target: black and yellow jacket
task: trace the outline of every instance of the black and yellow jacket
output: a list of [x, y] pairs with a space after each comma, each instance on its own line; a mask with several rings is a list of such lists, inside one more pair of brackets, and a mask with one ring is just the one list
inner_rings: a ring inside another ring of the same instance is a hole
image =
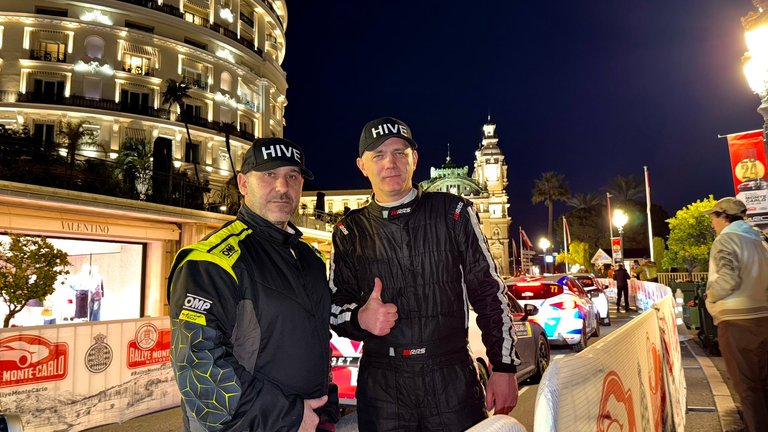
[[303, 416], [303, 400], [321, 397], [328, 391], [330, 293], [328, 288], [324, 263], [319, 252], [301, 239], [301, 232], [289, 222], [290, 233], [278, 228], [243, 205], [236, 218], [198, 243], [182, 249], [177, 255], [169, 276], [168, 296], [172, 331], [172, 362], [183, 401], [185, 429], [192, 431], [297, 431]]

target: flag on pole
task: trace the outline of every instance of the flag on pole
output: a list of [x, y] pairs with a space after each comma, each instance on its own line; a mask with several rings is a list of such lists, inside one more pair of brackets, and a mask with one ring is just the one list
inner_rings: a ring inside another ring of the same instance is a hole
[[517, 258], [517, 249], [516, 244], [513, 240], [511, 243], [512, 249], [512, 254], [513, 258]]
[[533, 249], [533, 245], [526, 234], [525, 231], [520, 228], [520, 233], [522, 238], [526, 245], [529, 249]]
[[569, 228], [567, 221], [565, 217], [563, 217], [564, 237], [564, 239], [568, 245], [571, 243], [571, 238]]

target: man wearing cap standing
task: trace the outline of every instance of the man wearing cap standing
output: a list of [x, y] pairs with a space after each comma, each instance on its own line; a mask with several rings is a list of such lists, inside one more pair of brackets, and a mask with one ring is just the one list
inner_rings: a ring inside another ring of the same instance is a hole
[[325, 265], [318, 251], [300, 238], [302, 234], [289, 220], [298, 207], [304, 180], [314, 178], [304, 165], [304, 153], [296, 144], [282, 138], [262, 138], [256, 140], [246, 154], [236, 181], [245, 201], [235, 219], [197, 243], [182, 249], [177, 255], [171, 269], [168, 290], [172, 338], [171, 359], [182, 398], [185, 431], [315, 431], [319, 420], [314, 410], [326, 404], [329, 381], [329, 328], [330, 295], [326, 278]]
[[768, 368], [768, 285], [768, 248], [761, 233], [745, 221], [746, 207], [739, 199], [728, 197], [719, 200], [711, 209], [701, 212], [710, 216], [716, 236], [710, 252], [709, 271], [706, 293], [706, 306], [717, 326], [719, 346], [729, 374], [740, 399], [742, 415], [748, 432], [768, 431]]
[[[339, 335], [364, 342], [357, 384], [358, 423], [360, 431], [463, 431], [487, 416], [485, 406], [499, 414], [509, 413], [518, 401], [516, 366], [520, 363], [515, 348], [516, 339], [505, 286], [499, 274], [479, 225], [479, 219], [471, 202], [456, 195], [437, 192], [427, 194], [412, 186], [412, 177], [418, 159], [417, 146], [407, 125], [397, 119], [386, 117], [366, 123], [360, 138], [358, 167], [371, 183], [373, 194], [371, 205], [350, 211], [334, 230], [330, 281], [333, 301], [330, 324]], [[470, 303], [478, 316], [478, 322], [492, 369], [485, 398], [467, 342]]]

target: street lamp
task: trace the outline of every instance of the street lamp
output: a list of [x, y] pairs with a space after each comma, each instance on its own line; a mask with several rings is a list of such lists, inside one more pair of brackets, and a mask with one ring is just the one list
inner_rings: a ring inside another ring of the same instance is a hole
[[612, 221], [618, 230], [620, 239], [620, 253], [621, 261], [625, 260], [624, 259], [623, 248], [623, 228], [628, 221], [628, 215], [623, 210], [619, 209], [615, 209], [613, 213]]
[[768, 3], [764, 0], [752, 0], [758, 11], [751, 11], [747, 16], [742, 18], [742, 24], [745, 30], [745, 37], [748, 51], [744, 55], [742, 59], [744, 72], [750, 88], [760, 97], [761, 103], [757, 110], [764, 118], [763, 132], [765, 137], [768, 132], [768, 11]]
[[546, 273], [547, 267], [546, 257], [547, 255], [547, 251], [551, 245], [551, 243], [548, 238], [542, 237], [539, 241], [538, 245], [542, 250], [544, 254], [544, 273]]

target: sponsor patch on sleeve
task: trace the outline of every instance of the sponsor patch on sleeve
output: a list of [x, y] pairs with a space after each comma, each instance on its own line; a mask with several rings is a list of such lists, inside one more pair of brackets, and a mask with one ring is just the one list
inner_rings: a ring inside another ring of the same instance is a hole
[[206, 326], [207, 322], [204, 314], [187, 310], [182, 310], [179, 316], [179, 320], [186, 321]]

